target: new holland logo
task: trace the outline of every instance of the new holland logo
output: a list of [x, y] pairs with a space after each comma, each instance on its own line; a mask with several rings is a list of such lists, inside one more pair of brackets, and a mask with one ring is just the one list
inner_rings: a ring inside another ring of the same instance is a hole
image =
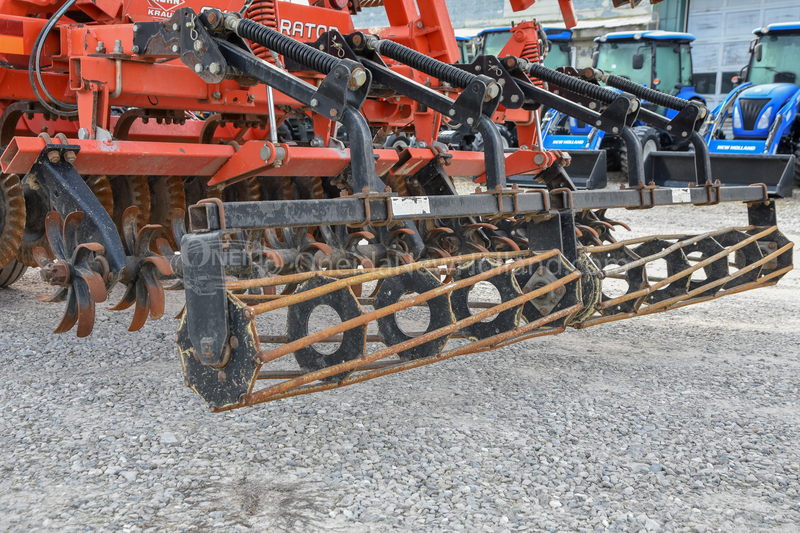
[[147, 15], [157, 18], [166, 19], [170, 18], [175, 10], [185, 3], [185, 0], [148, 0], [148, 8]]

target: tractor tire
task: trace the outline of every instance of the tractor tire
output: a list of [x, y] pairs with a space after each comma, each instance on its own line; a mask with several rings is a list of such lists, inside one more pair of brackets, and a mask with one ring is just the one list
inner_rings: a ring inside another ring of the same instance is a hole
[[800, 187], [800, 147], [794, 153], [795, 157], [794, 178], [794, 183], [796, 187]]
[[28, 267], [15, 259], [13, 259], [4, 267], [0, 269], [0, 288], [4, 288], [8, 287], [20, 279], [26, 271]]
[[[660, 150], [660, 136], [658, 130], [648, 126], [635, 126], [633, 129], [637, 136], [642, 147], [643, 154], [643, 160], [648, 153]], [[619, 156], [620, 160], [620, 170], [627, 178], [628, 174], [628, 163], [627, 148], [623, 142], [620, 148]]]

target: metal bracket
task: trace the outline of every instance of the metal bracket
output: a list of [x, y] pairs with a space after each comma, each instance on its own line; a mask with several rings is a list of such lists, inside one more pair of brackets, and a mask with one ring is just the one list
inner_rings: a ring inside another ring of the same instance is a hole
[[502, 93], [496, 98], [487, 104], [484, 114], [488, 114], [487, 110], [494, 112], [500, 103], [507, 109], [517, 109], [522, 107], [524, 103], [524, 95], [518, 86], [514, 83], [514, 79], [495, 56], [482, 55], [475, 58], [471, 64], [455, 64], [454, 66], [461, 69], [479, 76], [483, 75], [497, 82], [503, 89]]
[[64, 217], [71, 212], [83, 212], [84, 216], [80, 225], [78, 242], [95, 242], [104, 246], [104, 256], [108, 263], [110, 271], [116, 279], [127, 264], [126, 254], [117, 229], [111, 217], [71, 163], [77, 156], [81, 146], [62, 144], [47, 144], [31, 167], [24, 180], [29, 187], [41, 189], [49, 200], [52, 207]]
[[207, 83], [211, 84], [223, 82], [227, 73], [227, 62], [216, 45], [215, 41], [198, 18], [197, 14], [190, 8], [181, 8], [175, 12], [171, 18], [162, 22], [141, 22], [134, 24], [133, 53], [144, 56], [167, 57], [180, 57], [181, 61]]

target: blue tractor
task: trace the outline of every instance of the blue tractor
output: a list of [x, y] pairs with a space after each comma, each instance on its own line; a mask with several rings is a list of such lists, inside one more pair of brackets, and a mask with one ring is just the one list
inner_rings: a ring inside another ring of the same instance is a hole
[[[685, 101], [690, 101], [704, 107], [705, 99], [695, 91], [692, 79], [692, 69], [691, 42], [696, 39], [689, 33], [655, 31], [609, 33], [596, 39], [597, 45], [592, 57], [593, 69], [587, 69], [590, 78], [603, 81], [603, 76], [614, 75]], [[591, 126], [552, 111], [545, 116], [543, 127], [545, 147], [571, 150], [605, 151], [608, 168], [621, 170], [624, 174], [628, 175], [628, 156], [625, 144], [618, 136], [605, 133]], [[643, 148], [643, 157], [654, 151], [683, 151], [689, 148], [688, 140], [674, 137], [669, 133], [640, 121], [633, 128]], [[642, 106], [670, 120], [678, 115], [678, 110], [643, 100]]]
[[[772, 193], [779, 196], [791, 196], [792, 181], [800, 185], [800, 130], [798, 115], [800, 111], [800, 22], [772, 24], [754, 31], [756, 37], [751, 43], [749, 64], [743, 70], [739, 83], [710, 115], [707, 122], [706, 141], [712, 156], [712, 168], [716, 161], [724, 161], [732, 158], [727, 154], [741, 154], [736, 160], [750, 160], [774, 167], [770, 170], [756, 175], [746, 167], [730, 165], [730, 172], [737, 172], [727, 180], [739, 183], [763, 182], [762, 176], [775, 176], [778, 180], [766, 184]], [[730, 117], [732, 124], [729, 129], [725, 123]]]
[[[547, 67], [554, 69], [561, 67], [574, 65], [574, 49], [572, 45], [572, 30], [558, 27], [542, 27], [547, 39], [547, 54], [543, 63]], [[476, 37], [477, 45], [476, 55], [490, 55], [499, 56], [511, 37], [511, 27], [488, 28], [479, 32]]]

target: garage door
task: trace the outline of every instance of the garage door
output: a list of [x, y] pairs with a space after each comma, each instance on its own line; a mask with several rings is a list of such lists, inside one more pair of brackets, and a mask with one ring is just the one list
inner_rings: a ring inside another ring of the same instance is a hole
[[699, 93], [706, 95], [710, 107], [716, 105], [732, 88], [731, 78], [739, 74], [740, 70], [747, 65], [749, 57], [749, 43], [754, 37], [752, 30], [772, 23], [800, 21], [800, 0], [690, 0], [688, 12], [687, 31], [697, 38], [693, 45], [694, 80]]

